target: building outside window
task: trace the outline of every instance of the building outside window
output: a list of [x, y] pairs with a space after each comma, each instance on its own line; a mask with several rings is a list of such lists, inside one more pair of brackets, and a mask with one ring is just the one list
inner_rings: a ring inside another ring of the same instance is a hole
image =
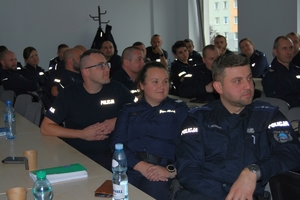
[[234, 24], [238, 24], [238, 17], [236, 16], [234, 16]]
[[219, 2], [215, 2], [215, 10], [218, 10], [219, 8]]
[[218, 25], [219, 25], [220, 20], [219, 17], [216, 17], [215, 20], [215, 24]]
[[234, 0], [234, 8], [238, 8], [238, 4], [237, 0]]
[[227, 9], [227, 1], [224, 1], [223, 4], [223, 8], [226, 9]]
[[228, 17], [226, 15], [224, 18], [224, 24], [228, 24]]

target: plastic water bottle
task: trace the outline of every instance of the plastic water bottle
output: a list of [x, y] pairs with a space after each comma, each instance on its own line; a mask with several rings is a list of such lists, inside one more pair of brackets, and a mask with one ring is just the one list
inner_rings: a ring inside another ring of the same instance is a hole
[[5, 126], [7, 130], [6, 131], [6, 139], [14, 139], [16, 136], [16, 126], [15, 111], [11, 104], [11, 101], [7, 101], [6, 104], [6, 108], [4, 112], [4, 120]]
[[126, 173], [127, 169], [127, 161], [126, 156], [123, 150], [123, 144], [117, 143], [119, 144], [115, 144], [115, 151], [113, 155], [112, 164], [112, 169], [113, 175], [112, 179], [113, 185], [113, 199], [116, 200], [128, 200], [128, 178]]
[[46, 172], [44, 171], [38, 171], [36, 177], [37, 175], [37, 179], [35, 182], [33, 186], [32, 191], [34, 198], [34, 200], [52, 200], [52, 198], [53, 196], [51, 183], [47, 180], [46, 176]]

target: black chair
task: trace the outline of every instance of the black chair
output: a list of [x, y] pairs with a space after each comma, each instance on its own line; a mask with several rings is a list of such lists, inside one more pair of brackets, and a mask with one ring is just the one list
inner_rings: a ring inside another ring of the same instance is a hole
[[300, 174], [295, 172], [290, 171], [285, 173], [284, 173], [271, 178], [269, 181], [272, 197], [273, 200], [300, 200]]

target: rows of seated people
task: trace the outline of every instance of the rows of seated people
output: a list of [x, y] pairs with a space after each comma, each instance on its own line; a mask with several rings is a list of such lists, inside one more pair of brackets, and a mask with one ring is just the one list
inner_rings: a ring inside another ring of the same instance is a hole
[[[112, 41], [104, 41], [99, 50], [92, 49], [86, 50], [81, 44], [71, 48], [64, 44], [58, 46], [58, 56], [50, 61], [49, 68], [46, 72], [39, 66], [37, 50], [32, 47], [25, 48], [23, 54], [26, 66], [18, 68], [15, 53], [4, 48], [0, 55], [2, 84], [5, 90], [14, 90], [16, 94], [36, 93], [43, 102], [47, 111], [40, 130], [43, 135], [58, 137], [107, 169], [111, 171], [111, 154], [116, 143], [123, 143], [128, 162], [128, 175], [130, 183], [157, 199], [169, 199], [168, 193], [172, 181], [176, 176], [183, 187], [177, 195], [177, 199], [226, 199], [250, 199], [254, 196], [262, 197], [265, 185], [270, 177], [299, 167], [300, 148], [298, 139], [285, 118], [274, 106], [260, 102], [253, 102], [253, 86], [252, 77], [261, 78], [265, 95], [283, 99], [289, 103], [292, 108], [300, 104], [299, 96], [300, 70], [297, 63], [299, 57], [299, 36], [295, 33], [291, 33], [286, 36], [279, 36], [274, 43], [273, 52], [275, 56], [270, 67], [264, 53], [254, 49], [254, 44], [247, 38], [241, 40], [239, 44], [242, 54], [237, 56], [227, 48], [226, 37], [219, 35], [215, 38], [214, 45], [208, 45], [203, 48], [202, 55], [195, 51], [193, 41], [189, 39], [175, 42], [171, 49], [176, 59], [172, 63], [168, 63], [168, 52], [162, 48], [162, 39], [158, 34], [151, 37], [151, 46], [147, 47], [141, 42], [136, 42], [131, 46], [124, 49], [121, 56], [116, 54]], [[207, 106], [196, 108], [190, 112], [185, 103], [168, 97], [168, 93], [202, 102], [208, 102]], [[297, 35], [297, 40], [292, 39]]]

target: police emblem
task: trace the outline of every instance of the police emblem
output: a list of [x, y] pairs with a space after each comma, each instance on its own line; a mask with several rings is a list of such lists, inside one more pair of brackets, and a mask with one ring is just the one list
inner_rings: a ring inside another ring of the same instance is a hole
[[277, 142], [282, 143], [289, 142], [287, 141], [292, 141], [293, 138], [292, 137], [288, 131], [273, 131], [274, 137]]

